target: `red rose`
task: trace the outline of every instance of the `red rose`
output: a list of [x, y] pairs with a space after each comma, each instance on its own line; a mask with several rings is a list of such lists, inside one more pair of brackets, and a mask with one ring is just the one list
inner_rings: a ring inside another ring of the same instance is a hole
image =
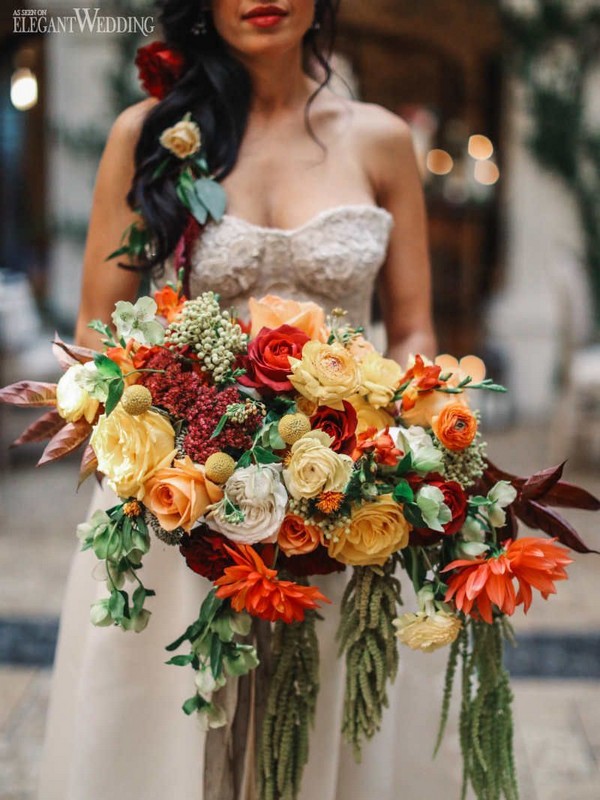
[[226, 568], [234, 564], [233, 560], [224, 547], [229, 541], [219, 533], [213, 531], [205, 525], [200, 525], [192, 530], [190, 534], [183, 537], [179, 548], [186, 561], [188, 567], [193, 571], [212, 581], [216, 580], [222, 576]]
[[136, 55], [135, 63], [138, 69], [139, 79], [145, 91], [150, 95], [160, 100], [170, 91], [183, 72], [184, 58], [182, 54], [170, 48], [164, 42], [152, 42], [151, 44], [139, 48]]
[[280, 553], [280, 565], [282, 570], [285, 570], [296, 577], [307, 577], [313, 575], [325, 575], [336, 572], [341, 572], [345, 570], [345, 565], [330, 557], [327, 550], [324, 546], [319, 546], [316, 550], [310, 553], [302, 555], [290, 557], [285, 557]]
[[293, 387], [288, 378], [291, 373], [291, 369], [289, 361], [289, 357], [301, 358], [304, 345], [310, 340], [307, 334], [297, 328], [287, 325], [283, 325], [275, 329], [262, 328], [258, 335], [248, 344], [248, 354], [240, 359], [241, 366], [246, 370], [246, 374], [240, 377], [239, 381], [242, 385], [260, 390], [267, 390], [279, 393], [292, 391]]
[[444, 534], [424, 528], [412, 531], [410, 537], [410, 545], [421, 546], [431, 544], [440, 539], [445, 535], [454, 535], [462, 528], [467, 515], [468, 499], [466, 493], [457, 481], [445, 481], [441, 478], [431, 480], [427, 478], [423, 483], [440, 489], [444, 495], [444, 501], [452, 513], [452, 520], [444, 525]]
[[311, 418], [311, 428], [322, 430], [334, 439], [330, 449], [343, 454], [352, 455], [356, 445], [357, 414], [354, 408], [349, 402], [343, 401], [344, 410], [338, 410], [325, 406], [320, 407]]

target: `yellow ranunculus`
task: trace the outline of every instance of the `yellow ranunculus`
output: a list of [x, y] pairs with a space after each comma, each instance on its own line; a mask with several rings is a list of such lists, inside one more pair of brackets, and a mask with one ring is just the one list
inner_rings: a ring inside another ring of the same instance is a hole
[[86, 366], [82, 364], [77, 364], [70, 367], [58, 381], [56, 393], [57, 407], [58, 414], [69, 423], [76, 422], [84, 417], [88, 423], [92, 423], [99, 407], [99, 400], [92, 398], [89, 394], [77, 381], [77, 375], [85, 372]]
[[397, 631], [396, 635], [401, 642], [414, 650], [421, 650], [425, 652], [431, 652], [453, 643], [458, 636], [462, 627], [462, 622], [456, 615], [442, 610], [437, 610], [434, 614], [430, 615], [423, 611], [416, 613], [406, 613], [394, 621]]
[[395, 501], [391, 495], [382, 495], [376, 501], [357, 506], [353, 511], [348, 533], [343, 527], [333, 533], [333, 538], [328, 545], [329, 555], [343, 563], [354, 566], [383, 565], [392, 554], [408, 545], [411, 527], [403, 515], [402, 506]]
[[175, 446], [175, 433], [167, 418], [155, 411], [149, 411], [137, 416], [131, 416], [119, 404], [110, 416], [102, 415], [94, 429], [90, 442], [98, 460], [98, 469], [107, 477], [109, 485], [121, 497], [125, 498], [134, 496], [141, 501], [145, 493], [144, 484], [157, 470], [168, 467], [177, 453]]
[[370, 428], [374, 427], [379, 431], [389, 427], [393, 427], [395, 423], [393, 417], [383, 409], [375, 408], [361, 395], [354, 395], [347, 399], [352, 405], [357, 413], [358, 423], [356, 432], [359, 434]]
[[360, 383], [360, 373], [358, 365], [347, 350], [341, 345], [337, 343], [329, 345], [316, 341], [310, 341], [304, 346], [301, 359], [289, 358], [292, 374], [289, 379], [298, 392], [308, 399], [321, 405], [326, 405], [339, 410], [343, 409], [343, 400], [358, 391]]
[[201, 140], [200, 129], [196, 123], [188, 119], [184, 119], [164, 131], [161, 135], [159, 140], [161, 145], [180, 159], [185, 159], [196, 153], [200, 150]]
[[283, 472], [284, 481], [291, 496], [296, 499], [316, 497], [323, 492], [342, 492], [348, 483], [355, 463], [349, 456], [337, 453], [329, 448], [333, 440], [325, 431], [315, 430], [300, 438], [291, 448], [289, 463]]
[[388, 406], [392, 401], [395, 393], [400, 385], [404, 372], [398, 363], [390, 359], [385, 358], [376, 352], [367, 355], [361, 362], [361, 393], [367, 396], [369, 404], [377, 408]]

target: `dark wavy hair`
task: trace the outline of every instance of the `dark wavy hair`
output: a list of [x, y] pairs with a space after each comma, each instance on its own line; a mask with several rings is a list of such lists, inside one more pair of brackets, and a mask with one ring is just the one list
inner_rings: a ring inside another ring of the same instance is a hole
[[[147, 271], [161, 266], [172, 253], [185, 230], [190, 215], [176, 195], [177, 164], [156, 178], [157, 167], [164, 159], [164, 151], [159, 142], [160, 134], [189, 112], [201, 128], [203, 145], [209, 166], [219, 181], [223, 179], [234, 169], [247, 124], [252, 91], [250, 77], [246, 69], [229, 51], [213, 25], [210, 10], [202, 10], [202, 0], [158, 0], [159, 18], [166, 44], [184, 56], [184, 71], [172, 89], [146, 116], [135, 151], [135, 174], [127, 199], [131, 208], [141, 213], [150, 235], [152, 246], [144, 263], [135, 268]], [[305, 121], [308, 129], [316, 140], [309, 118], [311, 103], [331, 79], [332, 71], [329, 61], [334, 45], [336, 16], [340, 0], [315, 0], [315, 25], [304, 35], [304, 71], [319, 81], [319, 85], [308, 101], [305, 111]], [[194, 35], [193, 30], [205, 13], [206, 34]]]

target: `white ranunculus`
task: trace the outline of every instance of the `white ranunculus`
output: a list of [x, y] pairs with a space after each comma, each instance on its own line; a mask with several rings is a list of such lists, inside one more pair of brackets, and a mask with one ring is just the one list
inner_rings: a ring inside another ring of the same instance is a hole
[[487, 496], [491, 503], [487, 510], [491, 525], [498, 528], [506, 526], [506, 513], [504, 509], [511, 505], [515, 500], [517, 496], [517, 490], [507, 481], [499, 481], [490, 490]]
[[413, 467], [416, 471], [424, 474], [443, 471], [443, 453], [434, 446], [432, 437], [421, 426], [412, 426], [408, 428], [390, 428], [390, 434], [396, 438], [397, 446], [406, 454], [410, 452], [413, 458]]
[[211, 527], [233, 541], [244, 544], [251, 545], [260, 542], [275, 542], [285, 514], [288, 497], [280, 478], [281, 467], [277, 465], [253, 465], [235, 471], [224, 486], [224, 498], [212, 506], [206, 515]]
[[93, 422], [99, 407], [99, 402], [90, 395], [78, 382], [77, 376], [84, 372], [86, 365], [77, 364], [70, 367], [59, 380], [56, 391], [57, 409], [60, 416], [68, 422], [76, 422], [82, 418], [86, 419], [89, 423]]

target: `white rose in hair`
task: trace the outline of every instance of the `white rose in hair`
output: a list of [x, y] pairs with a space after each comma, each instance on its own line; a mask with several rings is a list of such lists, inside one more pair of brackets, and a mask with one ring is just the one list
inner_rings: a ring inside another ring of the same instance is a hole
[[287, 504], [287, 493], [280, 479], [281, 466], [276, 465], [253, 465], [235, 471], [224, 486], [224, 498], [212, 506], [206, 517], [212, 529], [218, 531], [234, 542], [250, 545], [262, 542], [275, 542], [279, 529], [284, 518]]

